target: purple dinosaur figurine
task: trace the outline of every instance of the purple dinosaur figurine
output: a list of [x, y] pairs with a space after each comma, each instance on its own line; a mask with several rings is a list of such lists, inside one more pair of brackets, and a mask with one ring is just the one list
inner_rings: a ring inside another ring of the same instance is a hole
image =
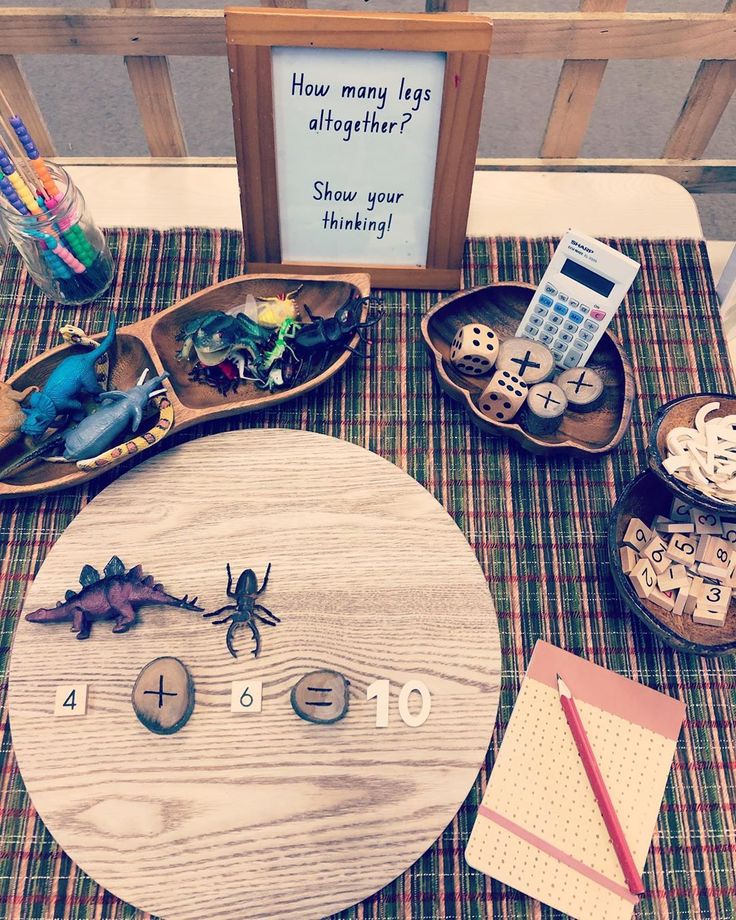
[[161, 584], [155, 583], [153, 577], [144, 575], [142, 566], [138, 565], [126, 572], [124, 564], [114, 555], [105, 567], [103, 577], [89, 564], [83, 568], [80, 576], [81, 592], [67, 591], [65, 601], [58, 601], [55, 608], [40, 608], [26, 615], [27, 620], [38, 623], [72, 622], [71, 630], [81, 640], [89, 637], [92, 622], [114, 618], [113, 633], [121, 633], [127, 631], [137, 623], [137, 608], [147, 605], [159, 605], [172, 606], [194, 611], [203, 611], [201, 607], [196, 606], [197, 597], [179, 599], [165, 592]]

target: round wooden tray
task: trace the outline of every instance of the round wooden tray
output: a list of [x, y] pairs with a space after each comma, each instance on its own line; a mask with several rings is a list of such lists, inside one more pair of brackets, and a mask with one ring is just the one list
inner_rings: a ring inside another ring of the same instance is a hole
[[442, 390], [467, 410], [473, 423], [482, 430], [492, 435], [509, 437], [531, 452], [537, 454], [565, 453], [582, 456], [590, 456], [608, 452], [618, 445], [629, 426], [635, 389], [633, 371], [627, 357], [620, 344], [610, 332], [605, 333], [596, 347], [587, 365], [601, 375], [605, 388], [603, 401], [597, 409], [584, 413], [568, 409], [558, 430], [547, 436], [535, 436], [526, 431], [517, 421], [499, 422], [488, 418], [478, 408], [476, 401], [487, 384], [490, 377], [471, 377], [459, 373], [449, 361], [450, 347], [456, 333], [465, 323], [478, 322], [491, 326], [502, 341], [514, 335], [536, 289], [534, 285], [514, 282], [493, 284], [462, 291], [441, 300], [422, 320], [422, 334], [433, 361], [435, 372]]
[[720, 408], [708, 416], [713, 418], [736, 414], [736, 397], [732, 394], [710, 393], [699, 393], [679, 397], [661, 406], [654, 418], [650, 432], [647, 454], [649, 468], [672, 493], [689, 504], [698, 506], [728, 517], [736, 517], [736, 500], [732, 502], [718, 500], [689, 485], [668, 472], [661, 463], [667, 455], [667, 436], [674, 427], [694, 427], [695, 416], [701, 407], [711, 402], [720, 402]]
[[[67, 625], [32, 624], [21, 617], [14, 639], [10, 671], [10, 714], [15, 754], [32, 801], [55, 839], [87, 873], [122, 899], [165, 918], [316, 918], [346, 908], [381, 888], [413, 863], [447, 826], [466, 796], [488, 749], [497, 707], [501, 665], [496, 617], [485, 576], [461, 531], [430, 494], [395, 466], [350, 443], [302, 431], [249, 430], [225, 433], [179, 446], [143, 463], [106, 489], [77, 517], [52, 549], [26, 597], [25, 611], [52, 604], [74, 586], [85, 563], [101, 568], [114, 553], [129, 567], [139, 563], [171, 592], [197, 594], [207, 611], [225, 604], [226, 562], [236, 571], [252, 567], [260, 578], [271, 561], [271, 577], [262, 601], [283, 620], [276, 628], [262, 628], [262, 655], [254, 660], [247, 628], [236, 635], [237, 660], [225, 650], [225, 630], [193, 612], [161, 607], [142, 609], [139, 624], [125, 635], [112, 635], [110, 622], [93, 624], [91, 638], [77, 642]], [[197, 695], [192, 717], [177, 735], [156, 736], [141, 726], [130, 703], [131, 690], [142, 666], [159, 656], [176, 656], [188, 666]], [[304, 674], [320, 667], [338, 670], [350, 680], [350, 711], [335, 725], [316, 725], [298, 719], [288, 702], [291, 689]], [[398, 715], [398, 692], [409, 680], [424, 680], [431, 693], [431, 715], [420, 728], [409, 728]], [[72, 680], [89, 683], [87, 716], [53, 717], [55, 688]], [[262, 679], [262, 713], [230, 713], [231, 681]], [[390, 727], [376, 728], [376, 700], [366, 700], [366, 687], [379, 678], [391, 680]]]
[[621, 565], [619, 549], [631, 517], [637, 517], [649, 526], [657, 514], [668, 514], [673, 496], [665, 484], [650, 471], [644, 471], [629, 483], [618, 498], [610, 516], [608, 532], [608, 548], [610, 569], [617, 589], [626, 607], [638, 617], [668, 645], [681, 651], [704, 655], [719, 655], [736, 651], [736, 600], [732, 600], [724, 627], [720, 628], [694, 623], [690, 615], [677, 616], [648, 600], [640, 600]]

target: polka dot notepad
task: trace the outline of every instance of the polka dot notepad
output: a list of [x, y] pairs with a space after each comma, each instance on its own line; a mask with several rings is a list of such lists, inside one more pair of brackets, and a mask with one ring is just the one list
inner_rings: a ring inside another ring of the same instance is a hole
[[471, 866], [579, 920], [628, 920], [638, 899], [630, 893], [560, 704], [556, 679], [559, 673], [572, 693], [638, 870], [643, 870], [684, 715], [684, 704], [539, 640], [536, 645], [466, 849], [466, 860]]

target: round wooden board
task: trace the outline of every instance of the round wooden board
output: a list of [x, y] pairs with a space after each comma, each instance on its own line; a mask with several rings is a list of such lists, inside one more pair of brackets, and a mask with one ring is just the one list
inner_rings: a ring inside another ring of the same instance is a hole
[[[85, 562], [101, 569], [114, 553], [129, 567], [139, 563], [176, 596], [197, 594], [207, 611], [227, 603], [225, 565], [254, 568], [260, 579], [269, 560], [273, 565], [263, 602], [283, 619], [276, 628], [262, 627], [262, 655], [254, 660], [247, 628], [236, 634], [237, 660], [226, 652], [224, 626], [214, 626], [196, 613], [160, 607], [144, 608], [130, 634], [112, 635], [111, 622], [95, 623], [89, 640], [77, 641], [67, 625], [32, 624], [21, 618], [14, 638], [10, 674], [10, 716], [16, 757], [34, 806], [60, 845], [96, 881], [135, 906], [167, 918], [319, 917], [347, 907], [378, 890], [411, 865], [438, 837], [465, 799], [486, 752], [496, 716], [501, 666], [497, 622], [488, 587], [474, 554], [457, 526], [430, 494], [396, 467], [356, 445], [312, 433], [286, 430], [245, 430], [209, 437], [169, 450], [126, 474], [87, 506], [54, 546], [29, 591], [24, 611], [52, 605], [74, 586]], [[180, 733], [168, 736], [153, 735], [137, 720], [129, 698], [140, 668], [158, 656], [178, 656], [188, 667], [195, 683], [195, 711]], [[290, 688], [308, 671], [324, 667], [343, 672], [350, 681], [350, 712], [334, 726], [300, 721], [289, 704]], [[431, 714], [420, 728], [409, 728], [398, 715], [399, 688], [410, 679], [424, 680], [432, 695]], [[55, 688], [70, 681], [89, 684], [86, 716], [53, 717]], [[231, 681], [263, 679], [262, 713], [230, 713]], [[376, 700], [366, 700], [366, 688], [378, 678], [391, 679], [390, 727], [375, 728]]]

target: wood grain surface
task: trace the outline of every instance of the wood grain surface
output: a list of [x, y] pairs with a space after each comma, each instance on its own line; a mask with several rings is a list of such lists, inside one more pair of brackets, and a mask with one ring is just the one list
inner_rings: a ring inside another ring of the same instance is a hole
[[[140, 563], [173, 594], [197, 594], [208, 611], [225, 604], [225, 563], [262, 573], [269, 561], [273, 569], [262, 601], [283, 620], [264, 634], [260, 658], [252, 658], [249, 630], [236, 634], [237, 660], [225, 650], [225, 626], [214, 626], [195, 613], [165, 608], [142, 608], [139, 625], [126, 635], [112, 635], [109, 623], [95, 623], [89, 640], [78, 642], [65, 625], [18, 624], [10, 661], [10, 714], [14, 747], [28, 792], [46, 825], [71, 858], [101, 884], [132, 904], [166, 918], [317, 917], [345, 908], [385, 885], [420, 856], [449, 823], [470, 789], [489, 744], [497, 708], [501, 662], [495, 612], [484, 575], [462, 533], [433, 497], [399, 469], [356, 445], [312, 433], [281, 430], [248, 430], [220, 434], [176, 447], [137, 467], [101, 493], [71, 524], [47, 557], [27, 596], [24, 613], [55, 601], [74, 585], [85, 562], [100, 567], [115, 553], [129, 566]], [[139, 723], [129, 701], [131, 690], [142, 665], [161, 655], [177, 656], [191, 669], [197, 700], [190, 721], [175, 736], [154, 736]], [[289, 691], [305, 672], [326, 667], [342, 672], [351, 681], [350, 713], [335, 726], [309, 724], [293, 714]], [[423, 680], [432, 694], [431, 716], [420, 728], [409, 728], [398, 715], [398, 692], [408, 680]], [[72, 681], [89, 683], [88, 714], [77, 718], [53, 718], [55, 687]], [[250, 678], [264, 681], [261, 713], [230, 713], [231, 681]], [[364, 698], [367, 686], [379, 678], [391, 680], [390, 726], [376, 729], [376, 701]]]

